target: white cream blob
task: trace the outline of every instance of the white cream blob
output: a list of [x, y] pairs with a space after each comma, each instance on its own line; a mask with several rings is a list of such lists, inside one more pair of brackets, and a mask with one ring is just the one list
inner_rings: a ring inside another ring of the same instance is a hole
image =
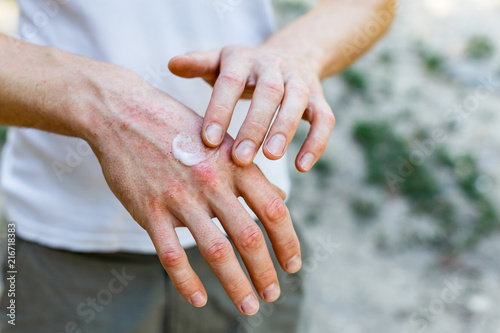
[[174, 139], [172, 143], [172, 151], [175, 158], [185, 165], [188, 166], [193, 166], [207, 159], [213, 155], [214, 151], [206, 148], [199, 137], [199, 140], [195, 140], [188, 134], [184, 132], [180, 132]]

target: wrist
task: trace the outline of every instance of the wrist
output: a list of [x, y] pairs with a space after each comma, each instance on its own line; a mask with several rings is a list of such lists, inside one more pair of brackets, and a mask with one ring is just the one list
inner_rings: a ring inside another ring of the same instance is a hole
[[88, 142], [96, 151], [103, 152], [126, 143], [134, 138], [141, 137], [160, 136], [164, 138], [164, 143], [168, 143], [178, 131], [189, 131], [195, 122], [195, 113], [165, 93], [153, 87], [139, 76], [132, 72], [118, 66], [102, 63], [97, 63], [100, 65], [79, 76], [80, 83], [75, 86], [76, 93], [72, 99], [77, 111], [77, 124], [79, 136]]
[[65, 97], [62, 102], [65, 110], [69, 112], [67, 120], [68, 124], [75, 136], [82, 138], [94, 146], [98, 146], [100, 141], [105, 140], [109, 132], [115, 125], [122, 126], [127, 123], [127, 116], [131, 110], [138, 110], [142, 101], [140, 99], [153, 92], [154, 88], [150, 87], [148, 83], [133, 72], [118, 66], [81, 57], [73, 58], [71, 54], [71, 59], [63, 60], [62, 71], [66, 72], [63, 84], [67, 87]]
[[49, 71], [53, 72], [53, 77], [57, 78], [47, 90], [49, 94], [53, 96], [54, 105], [42, 105], [52, 118], [60, 123], [60, 134], [70, 135], [84, 139], [88, 138], [88, 132], [92, 127], [93, 110], [92, 106], [96, 104], [98, 94], [93, 83], [88, 74], [85, 62], [90, 60], [64, 52], [54, 48], [47, 48], [47, 55], [49, 67]]

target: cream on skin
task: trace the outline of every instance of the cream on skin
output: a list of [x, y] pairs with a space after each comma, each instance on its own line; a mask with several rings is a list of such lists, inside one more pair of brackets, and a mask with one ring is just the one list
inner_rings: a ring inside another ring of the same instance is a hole
[[174, 157], [178, 160], [183, 164], [187, 166], [193, 166], [198, 164], [206, 160], [214, 154], [215, 149], [208, 149], [204, 144], [200, 138], [197, 140], [190, 135], [184, 132], [180, 132], [174, 139], [172, 143], [172, 150]]

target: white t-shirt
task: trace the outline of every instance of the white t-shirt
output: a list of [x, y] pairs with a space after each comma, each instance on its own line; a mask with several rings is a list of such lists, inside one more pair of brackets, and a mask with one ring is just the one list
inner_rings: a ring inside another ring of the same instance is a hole
[[[167, 63], [173, 56], [195, 50], [206, 50], [232, 44], [255, 46], [264, 41], [275, 29], [272, 8], [268, 0], [217, 1], [209, 0], [152, 0], [148, 1], [128, 0], [18, 0], [21, 12], [18, 37], [36, 44], [53, 46], [68, 52], [119, 65], [134, 71], [154, 86], [166, 92], [202, 115], [205, 111], [211, 94], [211, 87], [200, 79], [189, 80], [176, 77], [168, 71]], [[32, 129], [11, 128], [3, 154], [1, 180], [7, 217], [17, 223], [18, 234], [26, 239], [48, 246], [76, 251], [124, 251], [154, 253], [154, 248], [147, 234], [131, 217], [107, 186], [98, 161], [85, 141]], [[274, 162], [266, 160], [260, 151], [255, 161], [269, 179], [288, 193], [290, 185], [285, 158]], [[242, 100], [236, 109], [229, 132], [234, 137], [243, 121], [250, 103]], [[184, 247], [195, 245], [194, 240], [186, 228], [177, 228], [179, 238]]]

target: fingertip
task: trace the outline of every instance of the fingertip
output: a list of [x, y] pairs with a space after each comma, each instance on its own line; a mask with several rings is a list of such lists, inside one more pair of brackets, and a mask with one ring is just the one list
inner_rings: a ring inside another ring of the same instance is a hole
[[278, 283], [273, 283], [265, 289], [263, 291], [261, 297], [265, 302], [272, 302], [276, 301], [279, 297], [281, 293], [280, 287], [279, 287]]
[[290, 259], [286, 264], [285, 266], [285, 270], [286, 272], [291, 274], [295, 273], [299, 271], [302, 265], [302, 260], [300, 256], [301, 255], [296, 255]]
[[296, 162], [296, 167], [297, 171], [299, 171], [301, 173], [306, 173], [310, 171], [311, 170], [307, 170], [303, 169], [301, 165]]
[[278, 148], [278, 150], [272, 145], [276, 143], [272, 141], [276, 141], [276, 139], [275, 138], [271, 138], [267, 143], [263, 145], [263, 147], [262, 151], [265, 157], [270, 160], [278, 160], [284, 157], [285, 153], [288, 148], [287, 142], [285, 140], [284, 146]]
[[278, 133], [276, 134], [270, 135], [270, 138], [266, 141], [264, 152], [266, 156], [267, 157], [271, 159], [278, 159], [282, 157], [287, 147], [288, 140], [287, 139], [284, 134]]
[[215, 147], [219, 146], [222, 142], [224, 138], [224, 131], [223, 127], [219, 124], [215, 123], [211, 123], [204, 127], [204, 129], [202, 135], [203, 140], [206, 145], [210, 147]]
[[264, 156], [268, 159], [273, 161], [281, 159], [284, 156], [275, 156], [268, 152], [266, 148], [264, 148], [263, 151]]
[[181, 59], [184, 56], [182, 55], [177, 55], [173, 57], [172, 57], [168, 63], [169, 67], [169, 68], [177, 62], [177, 60]]
[[257, 313], [259, 309], [259, 303], [255, 295], [251, 294], [250, 294], [243, 300], [240, 306], [241, 306], [241, 311], [244, 315], [251, 316]]
[[246, 167], [250, 165], [251, 163], [252, 162], [248, 163], [243, 163], [235, 157], [234, 152], [232, 155], [232, 159], [235, 164], [240, 167]]
[[183, 76], [187, 75], [186, 69], [187, 65], [189, 62], [189, 56], [187, 55], [177, 55], [170, 60], [168, 64], [168, 67], [171, 72], [176, 75]]
[[192, 305], [199, 308], [205, 306], [207, 302], [207, 298], [206, 294], [201, 291], [196, 291], [191, 297], [190, 295], [189, 301]]
[[316, 158], [313, 154], [308, 152], [297, 158], [296, 163], [297, 170], [304, 173], [310, 171], [315, 163]]
[[249, 140], [244, 140], [239, 143], [233, 147], [232, 154], [233, 161], [238, 165], [244, 167], [248, 166], [252, 163], [256, 153], [257, 145], [253, 142]]

